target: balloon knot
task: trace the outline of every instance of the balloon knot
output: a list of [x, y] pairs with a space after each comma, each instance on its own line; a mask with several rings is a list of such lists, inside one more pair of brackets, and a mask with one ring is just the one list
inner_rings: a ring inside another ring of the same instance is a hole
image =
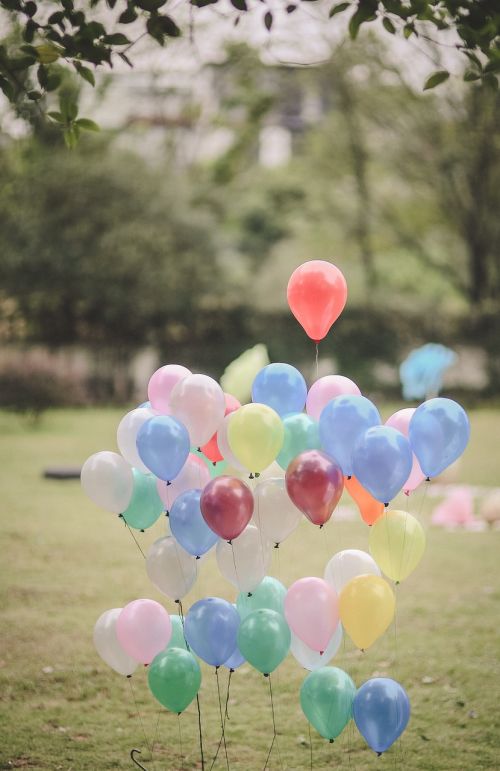
[[254, 477], [254, 476], [251, 472], [249, 475], [249, 479], [253, 479]]
[[128, 678], [126, 679], [129, 679], [133, 676], [130, 674], [129, 673], [126, 677]]
[[234, 673], [235, 670], [232, 668], [231, 667], [229, 671], [231, 674]]
[[319, 524], [319, 529], [322, 529], [323, 528], [323, 524], [321, 524], [320, 526]]
[[218, 666], [215, 666], [215, 674], [217, 674], [218, 670], [220, 667], [220, 665], [216, 665]]
[[389, 506], [389, 502], [385, 502], [384, 505], [385, 508], [388, 508]]
[[404, 493], [408, 498], [410, 494], [410, 490], [404, 490]]
[[319, 653], [321, 657], [324, 653], [324, 651], [322, 650], [320, 651], [319, 652]]
[[168, 517], [169, 517], [169, 511], [167, 511], [169, 510], [165, 511], [165, 516]]
[[382, 754], [382, 752], [377, 752], [377, 757], [380, 757]]
[[347, 475], [347, 479], [350, 480], [352, 479], [352, 475]]
[[198, 446], [197, 449], [197, 450], [200, 454], [202, 451], [200, 446]]
[[248, 592], [247, 595], [247, 597], [252, 597], [252, 592]]
[[333, 744], [334, 743], [334, 739], [332, 737], [329, 741], [330, 744]]
[[425, 480], [426, 482], [430, 482], [431, 481], [429, 476], [427, 476]]
[[200, 557], [198, 554], [196, 557], [196, 560], [199, 560], [200, 558]]
[[254, 476], [256, 477], [254, 478], [259, 478], [260, 476], [260, 472], [255, 472]]
[[232, 539], [231, 539], [226, 542], [230, 545], [232, 545]]
[[144, 666], [146, 668], [150, 665], [147, 663], [145, 663]]
[[264, 677], [267, 677], [265, 678], [269, 677], [269, 673], [263, 673]]
[[181, 604], [179, 603], [181, 602], [180, 599], [175, 599], [175, 601], [173, 601], [177, 604]]
[[141, 529], [140, 532], [143, 533], [146, 531], [143, 529]]
[[166, 484], [168, 486], [169, 486], [173, 483], [171, 481], [167, 481]]
[[118, 518], [122, 518], [123, 520], [123, 515], [124, 514], [120, 513], [118, 514]]
[[276, 542], [274, 548], [277, 549], [279, 548], [279, 542]]
[[395, 581], [395, 585], [398, 586], [400, 583], [399, 579], [398, 581]]
[[360, 651], [363, 653], [365, 653], [365, 649], [361, 648]]
[[216, 461], [213, 461], [212, 464], [214, 467], [218, 464], [217, 463]]

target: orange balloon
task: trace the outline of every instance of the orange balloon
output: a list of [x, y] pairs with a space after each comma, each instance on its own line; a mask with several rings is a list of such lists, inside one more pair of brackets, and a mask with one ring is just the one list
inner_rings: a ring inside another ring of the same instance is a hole
[[324, 338], [345, 307], [347, 296], [347, 285], [343, 273], [332, 263], [321, 260], [312, 260], [304, 263], [295, 270], [289, 280], [287, 290], [287, 299], [292, 312], [307, 334], [313, 341], [318, 342]]
[[360, 483], [353, 475], [349, 478], [345, 476], [344, 480], [345, 486], [353, 500], [355, 501], [359, 509], [362, 518], [368, 525], [372, 525], [384, 513], [384, 504], [375, 499]]

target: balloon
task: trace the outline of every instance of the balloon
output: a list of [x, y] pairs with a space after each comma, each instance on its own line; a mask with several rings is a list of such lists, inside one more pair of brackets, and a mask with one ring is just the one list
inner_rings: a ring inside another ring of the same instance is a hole
[[196, 559], [187, 553], [175, 540], [171, 535], [156, 540], [151, 546], [146, 556], [146, 570], [149, 578], [159, 591], [174, 600], [182, 599], [192, 588], [197, 578], [198, 572]]
[[181, 619], [178, 615], [174, 614], [170, 614], [170, 618], [172, 626], [172, 634], [169, 642], [166, 649], [175, 648], [181, 648], [188, 650], [184, 635], [184, 631], [183, 624]]
[[[204, 444], [201, 448], [203, 453], [208, 459], [214, 463], [223, 460], [223, 456], [221, 453], [218, 443], [218, 433], [220, 428], [214, 433], [207, 443]], [[225, 417], [238, 409], [241, 405], [239, 401], [229, 394], [224, 393], [225, 403], [225, 410], [224, 417]]]
[[436, 476], [455, 461], [464, 451], [469, 439], [470, 431], [470, 423], [466, 412], [458, 403], [450, 399], [442, 398], [436, 398], [425, 402], [418, 407], [410, 422], [409, 431], [409, 438], [412, 449], [417, 457], [423, 472], [427, 477]]
[[354, 473], [352, 465], [352, 456], [355, 445], [366, 430], [381, 423], [380, 415], [374, 404], [364, 396], [340, 396], [329, 402], [322, 411], [319, 421], [320, 438], [324, 451], [338, 462], [345, 476], [350, 476]]
[[248, 592], [241, 592], [237, 598], [236, 605], [241, 619], [244, 619], [252, 612], [259, 609], [268, 609], [273, 610], [284, 615], [284, 599], [287, 591], [285, 586], [278, 580], [267, 575], [248, 597]]
[[329, 561], [325, 569], [324, 578], [335, 590], [339, 594], [345, 585], [354, 578], [360, 575], [369, 574], [377, 576], [381, 575], [380, 570], [373, 557], [365, 551], [354, 549], [350, 549], [341, 551], [334, 555]]
[[129, 526], [140, 530], [144, 530], [152, 526], [163, 512], [163, 504], [158, 494], [155, 479], [149, 474], [145, 475], [136, 469], [133, 469], [134, 486], [132, 496], [128, 506], [122, 514], [124, 520]]
[[328, 666], [316, 670], [307, 675], [300, 689], [300, 701], [303, 712], [308, 720], [323, 737], [332, 741], [339, 735], [352, 717], [352, 706], [356, 691], [354, 683], [347, 673], [338, 668]]
[[97, 505], [111, 512], [122, 513], [128, 506], [133, 490], [133, 478], [132, 469], [124, 459], [115, 452], [103, 451], [90, 456], [85, 462], [81, 471], [81, 485], [86, 495]]
[[117, 442], [120, 452], [125, 460], [133, 467], [144, 473], [149, 473], [149, 469], [143, 464], [138, 453], [136, 444], [137, 434], [139, 430], [145, 422], [154, 416], [154, 412], [150, 409], [140, 407], [129, 412], [122, 418], [119, 424], [117, 432]]
[[201, 495], [200, 506], [202, 515], [209, 528], [221, 538], [228, 541], [237, 538], [243, 531], [252, 517], [254, 506], [254, 501], [252, 493], [248, 486], [242, 481], [236, 478], [227, 476], [221, 476], [212, 480], [205, 487]]
[[[459, 486], [451, 488], [442, 502], [434, 509], [431, 519], [431, 524], [448, 528], [465, 527], [474, 527], [477, 521], [474, 515], [474, 498], [472, 488], [464, 486]], [[498, 519], [498, 501], [495, 507], [495, 499], [500, 500], [500, 494], [498, 491], [483, 499], [480, 513], [481, 519], [491, 523]], [[492, 510], [489, 511], [491, 503], [493, 505]]]
[[155, 698], [165, 707], [171, 711], [180, 714], [186, 709], [193, 700], [198, 692], [201, 684], [201, 672], [199, 664], [191, 652], [180, 648], [170, 648], [159, 653], [152, 662], [148, 672], [148, 681], [149, 687]]
[[255, 506], [254, 517], [264, 538], [276, 544], [281, 544], [298, 526], [302, 516], [300, 512], [288, 496], [284, 478], [272, 478], [260, 481], [255, 488], [254, 493]]
[[170, 617], [164, 607], [154, 600], [146, 599], [138, 599], [127, 604], [117, 618], [116, 631], [118, 641], [127, 654], [140, 663], [149, 664], [157, 654], [167, 646], [171, 636], [171, 622]]
[[227, 431], [230, 448], [240, 463], [247, 469], [253, 472], [260, 472], [273, 462], [282, 448], [284, 436], [284, 427], [279, 415], [267, 405], [254, 403], [243, 406], [233, 414]]
[[339, 396], [346, 395], [361, 395], [360, 389], [353, 381], [346, 377], [339, 375], [329, 375], [320, 378], [312, 385], [307, 396], [306, 407], [306, 411], [309, 416], [318, 422], [323, 409], [331, 400]]
[[228, 437], [228, 432], [229, 424], [232, 418], [237, 411], [235, 411], [228, 414], [224, 419], [217, 433], [217, 441], [219, 449], [225, 461], [234, 469], [238, 471], [244, 472], [247, 477], [248, 474], [246, 468], [240, 463], [233, 453], [230, 447]]
[[251, 394], [251, 389], [252, 383], [256, 375], [265, 365], [269, 363], [269, 358], [266, 346], [263, 344], [258, 344], [245, 351], [227, 366], [220, 380], [221, 385], [224, 391], [231, 393], [242, 403], [249, 401]]
[[366, 651], [385, 631], [393, 619], [395, 607], [395, 599], [393, 591], [384, 579], [378, 576], [370, 575], [362, 575], [354, 578], [346, 584], [340, 592], [339, 601], [340, 618], [343, 626], [357, 647]]
[[282, 468], [286, 470], [290, 462], [298, 455], [306, 450], [315, 449], [319, 449], [321, 446], [319, 434], [319, 427], [316, 421], [302, 413], [286, 416], [283, 421], [284, 431], [284, 440], [282, 448], [276, 460]]
[[408, 577], [418, 565], [423, 555], [425, 548], [425, 536], [424, 531], [418, 520], [407, 512], [396, 510], [386, 512], [373, 526], [370, 531], [369, 544], [370, 552], [383, 572], [391, 579], [398, 583]]
[[410, 473], [412, 466], [412, 452], [408, 441], [398, 430], [385, 426], [376, 426], [367, 430], [357, 443], [352, 454], [352, 461], [353, 473], [361, 484], [376, 499], [387, 504], [402, 488]]
[[186, 377], [191, 375], [191, 371], [182, 365], [171, 364], [160, 367], [151, 377], [148, 386], [148, 395], [152, 408], [163, 414], [170, 414], [170, 408], [169, 401], [171, 392], [177, 383]]
[[147, 468], [157, 477], [167, 482], [175, 479], [183, 467], [189, 455], [190, 445], [189, 435], [184, 425], [173, 416], [156, 416], [145, 422], [139, 430], [137, 436], [137, 448], [139, 456]]
[[406, 359], [400, 366], [399, 372], [402, 386], [404, 400], [418, 400], [433, 396], [437, 396], [442, 386], [443, 373], [456, 361], [457, 357], [453, 351], [440, 344], [428, 343], [419, 348], [412, 350]]
[[238, 648], [247, 661], [255, 668], [265, 675], [271, 674], [285, 658], [289, 650], [291, 638], [290, 630], [282, 614], [272, 610], [261, 608], [250, 613], [241, 623], [238, 634]]
[[312, 260], [304, 263], [295, 270], [289, 280], [287, 290], [287, 297], [289, 306], [294, 316], [304, 329], [306, 333], [313, 341], [318, 342], [324, 338], [345, 307], [347, 296], [347, 284], [341, 271], [334, 264], [321, 260]]
[[410, 705], [408, 697], [403, 687], [394, 680], [387, 678], [373, 678], [364, 683], [358, 690], [355, 696], [353, 706], [353, 716], [357, 727], [369, 746], [380, 755], [394, 743], [404, 731], [408, 723], [410, 715]]
[[170, 512], [169, 521], [171, 533], [182, 547], [190, 554], [196, 557], [200, 557], [212, 548], [218, 540], [218, 536], [206, 523], [202, 515], [200, 507], [201, 490], [190, 490], [177, 497]]
[[366, 524], [371, 525], [384, 513], [384, 504], [373, 497], [360, 483], [354, 475], [350, 477], [345, 477], [344, 481], [345, 487], [354, 501], [355, 501], [359, 509], [362, 518]]
[[295, 581], [289, 588], [284, 601], [285, 617], [293, 633], [313, 650], [320, 652], [325, 651], [331, 638], [336, 630], [339, 622], [338, 602], [337, 593], [327, 582], [320, 578], [314, 577], [307, 577]]
[[253, 525], [249, 525], [242, 533], [229, 544], [224, 540], [219, 541], [216, 548], [216, 558], [219, 569], [222, 575], [240, 591], [253, 592], [267, 574], [271, 560], [271, 549], [269, 543], [264, 540], [258, 528]]
[[343, 632], [342, 625], [338, 624], [337, 628], [322, 654], [310, 648], [292, 632], [291, 641], [291, 653], [301, 666], [310, 671], [318, 669], [327, 665], [331, 659], [335, 656], [338, 651], [343, 638]]
[[313, 524], [323, 526], [330, 518], [341, 497], [343, 489], [343, 478], [341, 469], [335, 460], [319, 450], [309, 450], [297, 456], [289, 465], [286, 472], [286, 489], [291, 500], [307, 517]]
[[203, 489], [210, 480], [210, 472], [203, 460], [192, 453], [190, 453], [182, 469], [173, 481], [169, 484], [162, 480], [157, 480], [157, 489], [161, 499], [168, 512], [170, 510], [176, 498], [183, 493], [189, 490], [196, 489]]
[[116, 635], [116, 621], [122, 611], [122, 607], [105, 611], [98, 619], [94, 627], [93, 636], [94, 645], [99, 655], [108, 666], [118, 673], [128, 677], [132, 675], [137, 666], [137, 661], [127, 654], [121, 646]]
[[177, 383], [170, 395], [170, 406], [172, 414], [178, 418], [186, 426], [192, 443], [200, 447], [209, 441], [212, 436], [218, 429], [223, 420], [226, 407], [223, 391], [218, 383], [207, 375], [199, 374], [191, 374]]
[[185, 618], [185, 635], [187, 643], [197, 655], [210, 665], [218, 667], [222, 665], [233, 653], [237, 643], [237, 637], [240, 620], [239, 614], [233, 605], [225, 600], [214, 597], [208, 597], [197, 602], [191, 607]]
[[[384, 425], [394, 428], [402, 433], [407, 439], [409, 434], [409, 425], [412, 417], [415, 412], [415, 408], [406, 408], [398, 411], [391, 415]], [[409, 476], [403, 487], [405, 493], [408, 494], [417, 488], [425, 478], [417, 458], [412, 452], [412, 468]]]
[[267, 405], [282, 417], [289, 414], [302, 412], [307, 396], [307, 387], [304, 377], [295, 367], [285, 363], [274, 363], [266, 366], [256, 375], [252, 387], [252, 402]]
[[231, 672], [236, 670], [246, 662], [246, 660], [237, 647], [236, 647], [230, 657], [224, 662], [224, 666], [230, 670]]

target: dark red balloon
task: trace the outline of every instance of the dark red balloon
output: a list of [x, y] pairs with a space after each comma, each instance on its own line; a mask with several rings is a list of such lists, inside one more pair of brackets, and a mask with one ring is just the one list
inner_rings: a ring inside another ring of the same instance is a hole
[[242, 480], [229, 476], [220, 476], [208, 483], [203, 490], [200, 501], [200, 506], [203, 517], [208, 526], [218, 535], [225, 540], [229, 541], [240, 535], [251, 519], [254, 507], [253, 495], [249, 487]]
[[316, 450], [309, 450], [298, 455], [288, 465], [286, 473], [286, 486], [288, 494], [295, 506], [301, 510], [313, 524], [321, 526], [329, 520], [342, 495], [344, 484], [342, 470], [335, 460], [322, 451]]

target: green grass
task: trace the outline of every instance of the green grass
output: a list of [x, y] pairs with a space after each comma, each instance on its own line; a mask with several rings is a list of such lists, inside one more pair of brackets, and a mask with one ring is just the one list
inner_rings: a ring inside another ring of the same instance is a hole
[[[142, 557], [119, 518], [98, 509], [82, 495], [78, 482], [43, 481], [40, 473], [46, 464], [78, 464], [97, 449], [113, 449], [118, 410], [50, 412], [38, 427], [28, 427], [19, 419], [0, 413], [1, 503], [0, 768], [77, 769], [131, 769], [130, 748], [139, 747], [147, 770], [200, 768], [197, 735], [197, 714], [193, 704], [180, 719], [184, 760], [180, 757], [178, 717], [161, 709], [148, 691], [144, 669], [138, 670], [132, 680], [146, 735], [151, 740], [159, 724], [154, 759], [150, 759], [128, 681], [109, 670], [93, 651], [92, 625], [103, 610], [122, 605], [139, 596], [161, 600], [170, 612], [176, 612], [175, 604], [158, 593], [147, 578]], [[412, 704], [412, 719], [401, 740], [380, 759], [368, 749], [352, 723], [332, 746], [312, 730], [314, 768], [360, 769], [499, 769], [499, 669], [499, 532], [465, 533], [427, 529], [428, 547], [420, 567], [397, 590], [397, 622], [366, 654], [358, 653], [348, 639], [333, 663], [345, 669], [358, 685], [377, 672], [396, 678], [406, 687]], [[272, 734], [267, 680], [246, 665], [232, 676], [227, 734], [231, 770], [262, 770]], [[287, 584], [301, 576], [322, 574], [327, 559], [340, 548], [367, 548], [368, 530], [361, 522], [333, 521], [321, 532], [305, 522], [274, 556], [272, 573]], [[283, 768], [304, 770], [310, 767], [309, 732], [297, 698], [305, 673], [290, 656], [272, 677]], [[497, 441], [500, 431], [500, 412], [474, 412], [472, 441], [461, 467], [460, 480], [478, 485], [499, 484]], [[201, 699], [206, 758], [213, 756], [219, 737], [219, 715], [214, 671], [204, 666]], [[234, 589], [219, 576], [213, 557], [203, 564], [198, 584], [184, 602], [187, 607], [202, 596], [217, 594], [234, 601]], [[409, 510], [428, 522], [431, 500], [418, 490], [409, 501]], [[163, 531], [163, 519], [150, 531], [138, 536], [144, 548]], [[281, 768], [277, 753], [272, 754], [269, 769]], [[220, 672], [224, 696], [228, 673]], [[226, 768], [223, 751], [215, 768]]]

